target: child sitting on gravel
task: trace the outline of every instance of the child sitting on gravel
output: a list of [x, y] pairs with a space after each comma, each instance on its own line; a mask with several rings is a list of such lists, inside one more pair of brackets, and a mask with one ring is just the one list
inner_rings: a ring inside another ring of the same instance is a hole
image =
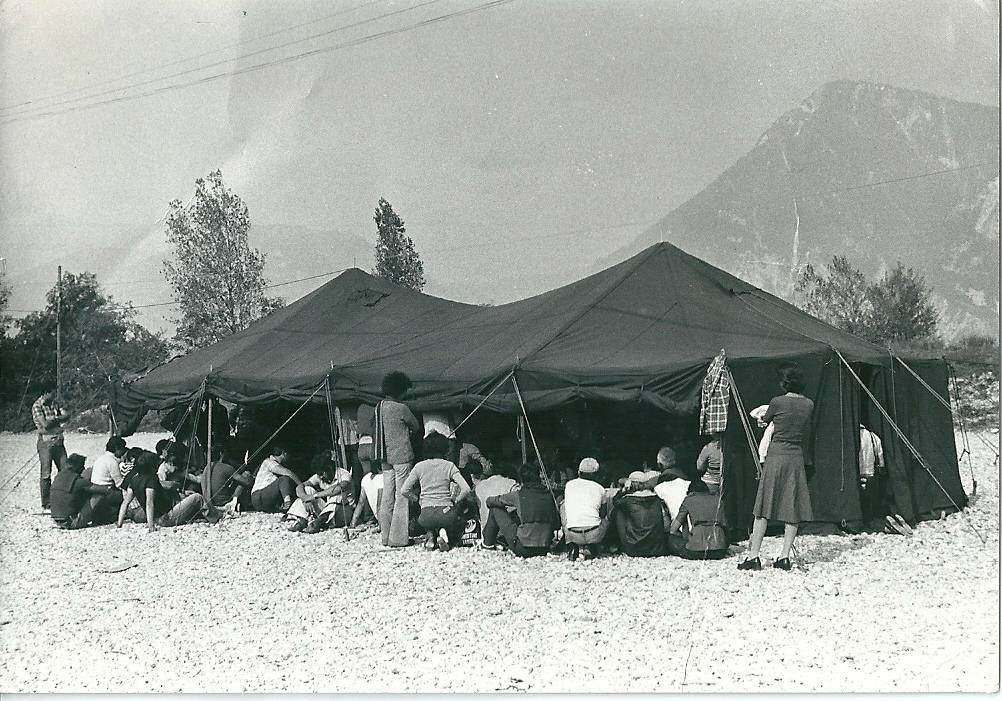
[[[425, 548], [447, 551], [458, 542], [465, 524], [461, 509], [457, 507], [458, 503], [464, 501], [471, 492], [471, 488], [459, 471], [456, 465], [444, 458], [450, 447], [447, 437], [432, 431], [423, 441], [424, 460], [417, 463], [403, 484], [402, 494], [412, 501], [418, 501], [421, 507], [418, 523], [428, 534]], [[454, 495], [452, 487], [455, 483], [458, 489]]]

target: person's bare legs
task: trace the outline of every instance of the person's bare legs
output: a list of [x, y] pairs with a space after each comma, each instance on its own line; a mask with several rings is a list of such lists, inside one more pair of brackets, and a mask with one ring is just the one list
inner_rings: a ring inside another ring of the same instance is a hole
[[[745, 559], [753, 559], [759, 557], [761, 545], [767, 528], [768, 522], [766, 518], [754, 518], [752, 533], [749, 542], [749, 550]], [[796, 528], [794, 526], [794, 536], [796, 532]]]
[[783, 543], [781, 553], [779, 559], [785, 559], [789, 558], [790, 552], [798, 531], [798, 524], [791, 524], [785, 523]]

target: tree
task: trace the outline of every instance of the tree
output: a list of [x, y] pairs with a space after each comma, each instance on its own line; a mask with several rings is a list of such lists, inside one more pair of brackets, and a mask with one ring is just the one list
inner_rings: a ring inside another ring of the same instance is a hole
[[[93, 273], [63, 273], [60, 327], [63, 352], [61, 363], [63, 372], [61, 392], [64, 405], [73, 413], [96, 407], [109, 401], [108, 384], [122, 375], [166, 360], [167, 346], [164, 338], [152, 333], [135, 321], [135, 312], [130, 305], [120, 305], [102, 292]], [[2, 392], [4, 425], [24, 429], [32, 427], [27, 405], [46, 389], [53, 389], [56, 379], [56, 313], [58, 289], [55, 285], [47, 292], [45, 309], [28, 315], [17, 323], [19, 333], [9, 342]]]
[[929, 342], [935, 335], [938, 319], [938, 315], [931, 301], [931, 292], [926, 286], [923, 278], [910, 268], [905, 268], [900, 262], [879, 280], [872, 283], [844, 257], [835, 256], [820, 275], [810, 264], [803, 270], [797, 282], [795, 300], [801, 308], [841, 329], [855, 334], [880, 345], [922, 342]]
[[882, 279], [867, 287], [867, 297], [871, 307], [870, 336], [885, 343], [921, 341], [932, 337], [936, 332], [938, 316], [931, 299], [931, 291], [927, 288], [923, 277], [910, 268], [905, 268], [899, 261], [895, 268], [885, 273]]
[[425, 284], [423, 265], [414, 247], [413, 242], [405, 233], [404, 223], [394, 211], [389, 202], [381, 198], [375, 211], [374, 219], [377, 227], [377, 239], [375, 253], [376, 260], [375, 275], [418, 291], [422, 290]]
[[804, 267], [795, 286], [795, 299], [804, 310], [836, 327], [865, 337], [869, 329], [870, 305], [868, 300], [866, 279], [862, 272], [855, 268], [846, 257], [835, 256], [821, 275], [809, 264]]
[[266, 282], [263, 273], [265, 254], [249, 247], [248, 234], [251, 225], [247, 207], [241, 199], [224, 186], [221, 173], [218, 169], [204, 179], [197, 179], [194, 199], [187, 206], [176, 200], [171, 203], [166, 220], [166, 237], [173, 250], [174, 260], [164, 260], [163, 272], [173, 291], [173, 295], [179, 306], [174, 344], [184, 352], [208, 345], [244, 329], [253, 322], [283, 305], [282, 299], [265, 297]]

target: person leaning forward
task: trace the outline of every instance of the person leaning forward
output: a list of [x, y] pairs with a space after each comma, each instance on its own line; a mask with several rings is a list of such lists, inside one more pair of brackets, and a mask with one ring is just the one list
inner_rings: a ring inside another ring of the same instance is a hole
[[68, 419], [68, 412], [58, 404], [53, 391], [48, 391], [40, 396], [33, 404], [31, 410], [38, 437], [36, 445], [40, 463], [40, 490], [41, 506], [43, 510], [50, 508], [51, 476], [52, 462], [56, 463], [59, 470], [63, 469], [67, 455], [65, 450], [63, 425]]

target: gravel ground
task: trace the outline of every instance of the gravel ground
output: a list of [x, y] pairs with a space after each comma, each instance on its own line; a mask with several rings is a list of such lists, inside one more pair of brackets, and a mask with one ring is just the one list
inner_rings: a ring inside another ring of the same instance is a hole
[[[992, 454], [972, 436], [978, 494], [965, 516], [988, 540], [983, 547], [962, 515], [920, 525], [913, 536], [803, 537], [797, 542], [805, 567], [794, 571], [737, 572], [735, 559], [697, 564], [670, 558], [643, 560], [620, 556], [573, 564], [555, 556], [526, 561], [503, 554], [464, 549], [445, 554], [381, 548], [374, 533], [344, 543], [339, 532], [288, 534], [275, 517], [248, 513], [212, 527], [204, 523], [149, 533], [139, 524], [63, 532], [38, 511], [36, 468], [12, 491], [19, 470], [34, 454], [32, 435], [0, 436], [0, 659], [0, 690], [11, 692], [593, 691], [726, 692], [761, 691], [993, 691], [999, 688], [999, 482]], [[103, 436], [68, 436], [69, 451], [98, 456]], [[130, 445], [153, 446], [159, 435], [131, 437]], [[768, 538], [762, 553], [776, 555], [779, 539]], [[138, 565], [115, 574], [105, 570], [124, 561]]]

